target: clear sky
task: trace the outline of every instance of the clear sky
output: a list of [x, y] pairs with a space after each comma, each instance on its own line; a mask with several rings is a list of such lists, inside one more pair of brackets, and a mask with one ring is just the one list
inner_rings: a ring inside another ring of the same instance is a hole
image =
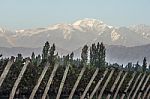
[[79, 19], [88, 18], [94, 18], [99, 19], [105, 23], [116, 26], [127, 26], [135, 24], [145, 24], [150, 25], [150, 0], [0, 0], [0, 27], [2, 27], [10, 29], [18, 29], [42, 27], [49, 26], [47, 25], [58, 23], [72, 23], [77, 20]]

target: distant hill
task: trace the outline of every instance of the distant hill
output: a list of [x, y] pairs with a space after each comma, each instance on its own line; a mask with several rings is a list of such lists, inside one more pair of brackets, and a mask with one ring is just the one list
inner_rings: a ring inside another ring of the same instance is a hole
[[[127, 64], [129, 62], [137, 63], [135, 62], [139, 61], [139, 63], [142, 63], [144, 57], [147, 57], [147, 60], [150, 64], [150, 44], [146, 45], [139, 46], [129, 47], [114, 45], [105, 45], [106, 47], [106, 58], [107, 62], [112, 63], [116, 63], [114, 62], [121, 64]], [[82, 48], [79, 48], [74, 51], [76, 56], [76, 57], [80, 56], [80, 53]]]
[[[128, 64], [126, 63], [130, 62], [136, 63], [138, 60], [141, 64], [142, 63], [143, 57], [147, 57], [147, 60], [150, 64], [150, 43], [149, 45], [145, 45], [132, 47], [128, 47], [115, 45], [106, 45], [106, 60], [111, 63], [115, 63], [116, 62], [122, 64]], [[42, 53], [42, 48], [30, 48], [16, 47], [10, 48], [4, 47], [0, 47], [0, 53], [2, 53], [4, 57], [13, 56], [11, 55], [15, 56], [19, 53], [23, 53], [21, 54], [26, 57], [27, 56], [31, 56], [31, 53], [34, 52], [35, 52], [36, 55]], [[56, 52], [58, 52], [60, 56], [65, 55], [68, 53], [71, 53], [71, 51], [65, 50], [61, 48], [56, 47]], [[74, 54], [75, 54], [75, 58], [80, 57], [80, 55], [82, 47], [79, 48], [75, 50], [73, 50]]]
[[147, 60], [150, 64], [150, 52], [149, 54], [150, 50], [150, 43], [149, 45], [145, 45], [132, 47], [116, 46], [107, 46], [107, 61], [121, 63], [119, 64], [123, 63], [121, 64], [127, 64], [127, 62], [131, 62], [136, 63], [138, 60], [141, 64], [142, 62], [144, 57], [147, 57]]

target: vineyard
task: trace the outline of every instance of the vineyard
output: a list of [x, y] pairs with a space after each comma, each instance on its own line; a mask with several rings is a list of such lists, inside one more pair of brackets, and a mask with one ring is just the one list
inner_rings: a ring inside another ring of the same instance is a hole
[[[144, 68], [144, 63], [146, 66], [146, 58], [144, 58], [143, 63], [143, 67], [139, 66], [133, 68], [130, 64], [127, 67], [119, 66], [116, 64], [107, 64], [102, 56], [106, 54], [105, 53], [104, 47], [100, 47], [101, 50], [99, 50], [101, 58], [97, 61], [95, 61], [95, 57], [92, 57], [92, 52], [90, 57], [91, 59], [89, 64], [87, 61], [87, 45], [82, 50], [81, 56], [81, 60], [77, 59], [73, 59], [73, 53], [62, 58], [59, 57], [58, 54], [54, 54], [55, 49], [54, 45], [50, 48], [45, 44], [43, 51], [41, 59], [39, 55], [35, 57], [34, 52], [31, 57], [23, 58], [19, 53], [17, 57], [5, 58], [1, 58], [0, 61], [0, 99], [150, 99], [150, 73], [148, 68]], [[92, 51], [92, 46], [91, 49]]]

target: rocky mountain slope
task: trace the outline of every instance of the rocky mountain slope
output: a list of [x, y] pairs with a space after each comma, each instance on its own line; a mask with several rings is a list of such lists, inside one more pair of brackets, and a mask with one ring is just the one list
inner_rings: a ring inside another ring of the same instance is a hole
[[44, 41], [49, 41], [50, 43], [54, 43], [61, 48], [69, 50], [73, 50], [78, 48], [84, 45], [85, 44], [90, 44], [94, 42], [104, 42], [105, 44], [112, 45], [132, 46], [136, 46], [148, 44], [150, 43], [150, 26], [143, 25], [139, 25], [128, 27], [116, 27], [108, 25], [101, 21], [96, 19], [90, 19], [86, 18], [86, 19], [79, 20], [71, 24], [58, 24], [47, 26], [49, 27], [31, 29], [10, 31], [6, 29], [0, 28], [0, 46], [3, 47], [40, 47], [46, 42]]

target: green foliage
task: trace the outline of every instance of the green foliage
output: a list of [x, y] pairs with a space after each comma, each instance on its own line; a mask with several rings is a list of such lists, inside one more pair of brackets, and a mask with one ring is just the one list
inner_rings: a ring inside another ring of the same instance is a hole
[[49, 48], [48, 60], [52, 66], [53, 64], [54, 66], [55, 61], [55, 57], [56, 58], [54, 54], [56, 47], [55, 49], [55, 45], [54, 43], [50, 49]]
[[85, 64], [87, 63], [88, 57], [88, 47], [89, 46], [85, 45], [82, 50], [81, 55], [82, 63]]
[[96, 43], [92, 44], [91, 48], [90, 46], [90, 63], [92, 66], [101, 67], [105, 66], [105, 52], [106, 50], [104, 45], [103, 44], [102, 42], [100, 45], [98, 41], [97, 46], [94, 44]]
[[67, 65], [69, 62], [69, 54], [63, 57], [64, 58], [64, 62], [63, 66], [67, 66]]
[[57, 54], [55, 56], [55, 49], [56, 51], [55, 44], [53, 44], [50, 48], [50, 45], [48, 41], [47, 41], [44, 46], [43, 48], [42, 55], [42, 64], [43, 64], [48, 61], [50, 61], [48, 62], [52, 65], [54, 65], [55, 62], [57, 57], [56, 58]]
[[36, 64], [35, 65], [39, 66], [40, 65], [42, 60], [41, 59], [41, 55], [37, 55], [39, 56], [36, 56]]
[[135, 65], [135, 71], [141, 72], [142, 70], [141, 66], [140, 66], [138, 61]]
[[70, 55], [70, 63], [74, 62], [73, 61], [74, 54], [73, 51]]
[[48, 54], [50, 46], [48, 41], [47, 41], [44, 46], [43, 48], [42, 55], [42, 59], [43, 61], [47, 61], [48, 59]]
[[31, 59], [31, 63], [35, 65], [36, 65], [36, 58], [34, 52], [32, 52]]
[[126, 69], [129, 69], [127, 70], [132, 71], [133, 66], [132, 62], [129, 62], [126, 67]]
[[0, 54], [0, 57], [2, 57], [2, 54]]
[[143, 62], [142, 68], [143, 72], [145, 72], [147, 68], [147, 62], [146, 57], [144, 57]]

